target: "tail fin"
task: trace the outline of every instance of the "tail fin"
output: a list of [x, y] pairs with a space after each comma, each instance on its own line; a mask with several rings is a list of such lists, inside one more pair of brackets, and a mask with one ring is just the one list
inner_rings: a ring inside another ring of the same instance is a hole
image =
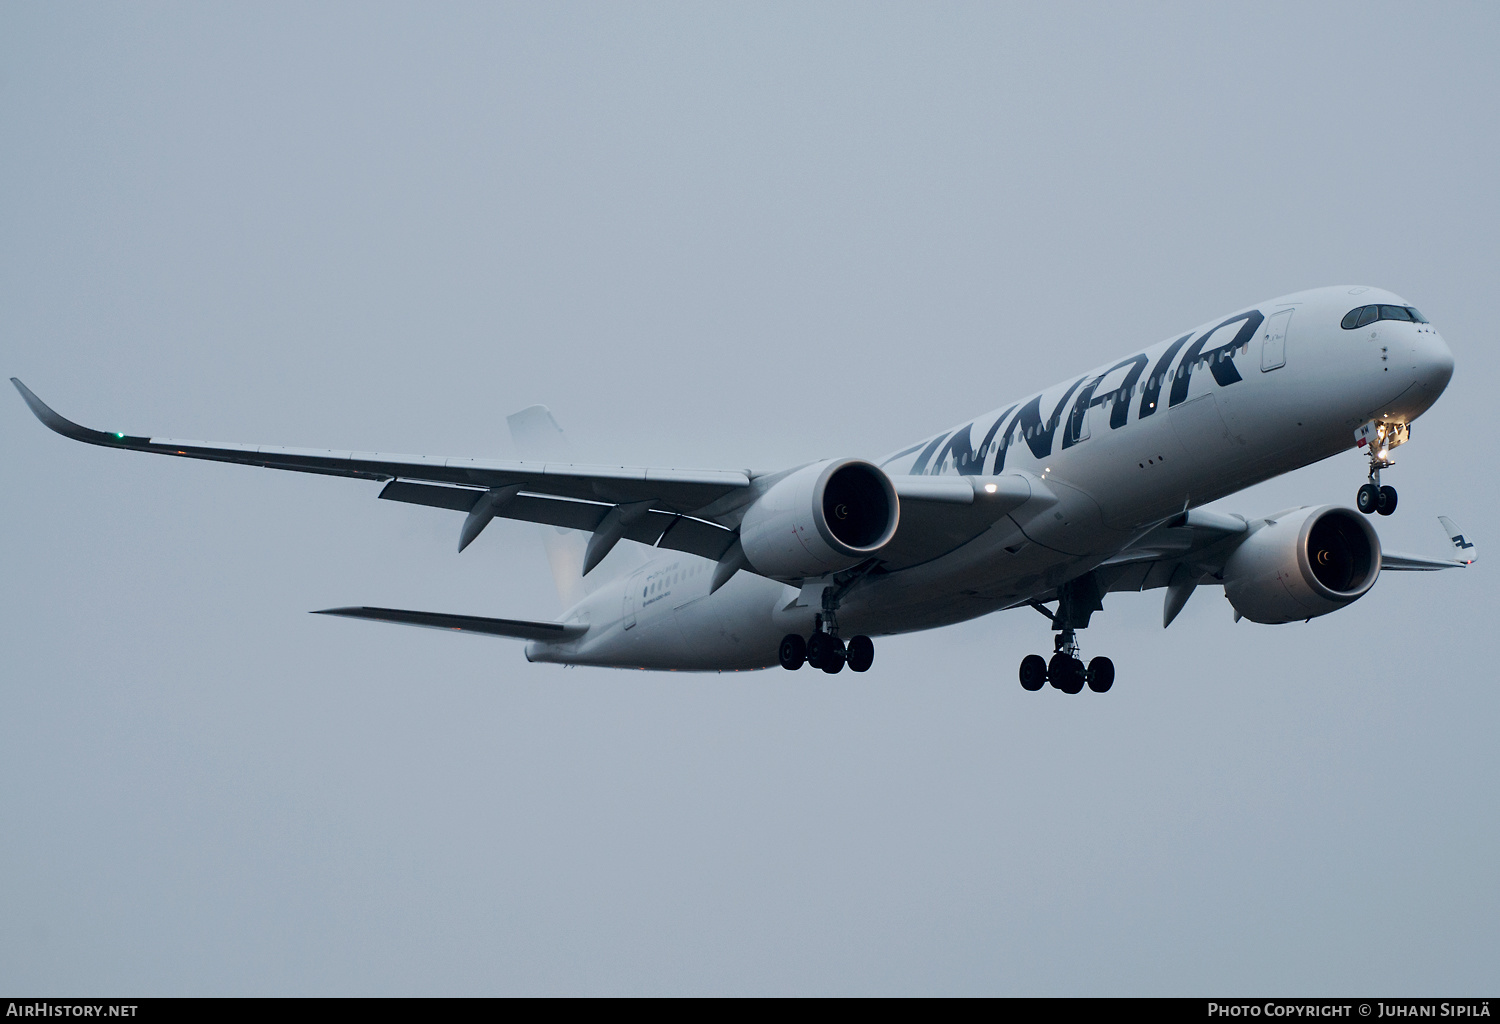
[[[583, 571], [588, 533], [545, 525], [539, 527], [557, 591], [565, 609], [572, 606], [615, 574], [601, 566], [584, 578]], [[535, 405], [507, 417], [513, 441], [522, 459], [564, 463], [576, 461], [566, 437], [546, 406]], [[639, 554], [629, 550], [634, 545], [618, 545], [605, 564], [615, 563], [622, 559], [639, 560]]]

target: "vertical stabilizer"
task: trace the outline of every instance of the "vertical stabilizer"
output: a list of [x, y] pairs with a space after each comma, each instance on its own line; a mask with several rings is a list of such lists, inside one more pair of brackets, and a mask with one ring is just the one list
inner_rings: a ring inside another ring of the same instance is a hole
[[[583, 572], [589, 533], [550, 526], [540, 526], [545, 551], [559, 596], [565, 609], [573, 606], [591, 591], [614, 575], [608, 568], [596, 569], [585, 579]], [[545, 405], [535, 405], [507, 417], [512, 439], [521, 458], [526, 461], [569, 463], [575, 461], [572, 450], [563, 432]], [[615, 553], [603, 563], [606, 568], [628, 559], [633, 566], [639, 559], [638, 553]], [[632, 545], [621, 545], [615, 551], [622, 552]]]

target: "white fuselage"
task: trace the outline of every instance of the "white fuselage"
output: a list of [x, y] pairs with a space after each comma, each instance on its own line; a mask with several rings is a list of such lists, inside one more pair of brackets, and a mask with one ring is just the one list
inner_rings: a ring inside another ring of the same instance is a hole
[[[912, 445], [880, 463], [891, 476], [1033, 474], [1057, 500], [1027, 502], [975, 539], [923, 564], [863, 579], [842, 597], [838, 618], [844, 635], [899, 633], [949, 624], [1052, 595], [1057, 587], [1113, 556], [1170, 516], [1353, 447], [1354, 429], [1374, 418], [1410, 422], [1432, 405], [1452, 375], [1453, 355], [1432, 325], [1386, 320], [1346, 330], [1339, 321], [1354, 307], [1380, 302], [1405, 305], [1399, 297], [1377, 289], [1334, 287], [1290, 295], [1222, 317]], [[568, 643], [529, 643], [526, 656], [531, 661], [679, 670], [747, 670], [771, 666], [783, 634], [811, 631], [818, 609], [793, 587], [744, 571], [710, 595], [713, 562], [673, 552], [597, 590], [567, 612], [563, 621], [588, 623], [588, 633]]]

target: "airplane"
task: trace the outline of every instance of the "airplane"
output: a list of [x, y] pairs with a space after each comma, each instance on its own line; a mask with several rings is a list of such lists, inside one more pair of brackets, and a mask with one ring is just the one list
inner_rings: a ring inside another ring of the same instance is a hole
[[[1056, 633], [1050, 658], [1030, 653], [1018, 667], [1024, 689], [1108, 692], [1115, 665], [1102, 655], [1084, 665], [1077, 636], [1110, 593], [1164, 589], [1164, 629], [1200, 585], [1221, 585], [1239, 619], [1267, 625], [1303, 621], [1341, 609], [1368, 593], [1382, 571], [1444, 570], [1474, 563], [1477, 549], [1447, 517], [1439, 517], [1454, 549], [1448, 559], [1385, 552], [1368, 516], [1394, 513], [1398, 495], [1380, 477], [1417, 418], [1435, 403], [1454, 373], [1454, 357], [1436, 327], [1398, 295], [1366, 286], [1334, 286], [1296, 293], [1238, 310], [928, 437], [881, 459], [827, 458], [771, 472], [583, 465], [561, 456], [561, 432], [543, 406], [509, 418], [522, 460], [428, 457], [191, 441], [91, 430], [57, 415], [15, 377], [11, 380], [40, 421], [65, 437], [102, 446], [382, 482], [380, 498], [464, 512], [457, 549], [464, 551], [496, 517], [542, 524], [551, 568], [569, 607], [556, 621], [536, 621], [358, 606], [324, 609], [323, 614], [522, 639], [527, 661], [658, 670], [723, 671], [770, 668], [868, 671], [874, 661], [873, 637], [936, 628], [1006, 609], [1035, 609]], [[1352, 448], [1368, 454], [1368, 472], [1354, 506], [1303, 506], [1253, 518], [1204, 509], [1206, 503]], [[650, 550], [643, 564], [608, 581], [588, 577], [622, 539]]]

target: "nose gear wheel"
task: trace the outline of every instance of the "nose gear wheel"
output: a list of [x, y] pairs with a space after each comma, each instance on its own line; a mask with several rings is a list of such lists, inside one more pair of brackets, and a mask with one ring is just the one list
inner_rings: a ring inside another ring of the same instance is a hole
[[1369, 459], [1368, 482], [1359, 488], [1356, 497], [1356, 506], [1362, 514], [1392, 515], [1396, 509], [1398, 499], [1395, 488], [1381, 485], [1381, 471], [1392, 466], [1394, 461], [1389, 458], [1389, 450], [1406, 442], [1410, 436], [1409, 424], [1395, 422], [1371, 421], [1356, 431], [1356, 443], [1367, 447]]

